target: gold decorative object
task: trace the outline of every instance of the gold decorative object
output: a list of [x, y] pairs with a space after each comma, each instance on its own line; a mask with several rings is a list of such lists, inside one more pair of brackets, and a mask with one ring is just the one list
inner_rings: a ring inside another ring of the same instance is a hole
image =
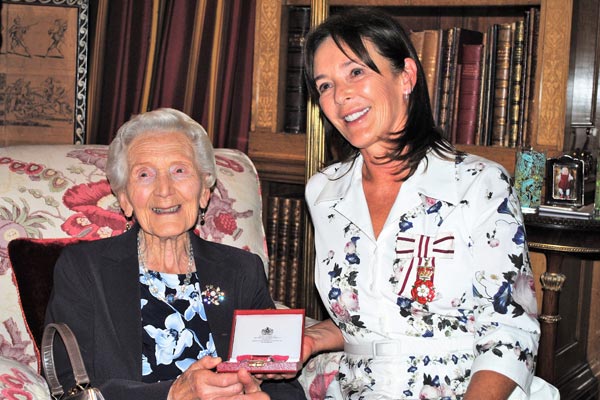
[[565, 274], [557, 273], [544, 272], [540, 278], [541, 283], [544, 290], [556, 291], [557, 292], [561, 291], [563, 285], [566, 278]]
[[559, 322], [562, 318], [560, 315], [540, 315], [539, 318], [541, 321], [552, 324]]

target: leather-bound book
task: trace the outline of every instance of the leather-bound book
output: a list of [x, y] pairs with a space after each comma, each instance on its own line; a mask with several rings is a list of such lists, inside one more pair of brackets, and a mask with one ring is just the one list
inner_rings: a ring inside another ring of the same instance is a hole
[[450, 133], [448, 128], [449, 124], [449, 120], [450, 88], [453, 77], [454, 70], [452, 68], [452, 48], [454, 45], [456, 34], [456, 30], [453, 28], [443, 30], [443, 35], [440, 61], [441, 65], [441, 80], [439, 89], [439, 95], [438, 124], [443, 132], [446, 139], [451, 140]]
[[525, 61], [526, 65], [525, 72], [523, 103], [521, 137], [520, 144], [526, 145], [530, 142], [529, 137], [530, 133], [535, 131], [534, 122], [536, 118], [533, 114], [536, 110], [535, 101], [536, 103], [535, 88], [535, 79], [537, 59], [537, 47], [539, 31], [539, 9], [535, 8], [531, 8], [528, 13], [527, 23], [527, 45]]
[[287, 280], [289, 261], [288, 252], [289, 254], [290, 232], [290, 224], [292, 212], [292, 198], [286, 196], [281, 199], [279, 211], [278, 232], [277, 241], [278, 239], [276, 258], [276, 289], [274, 299], [281, 302], [285, 302], [286, 292], [286, 287], [285, 283]]
[[268, 281], [269, 291], [272, 298], [275, 298], [276, 292], [277, 257], [277, 249], [279, 229], [278, 230], [279, 214], [279, 210], [281, 201], [281, 197], [273, 195], [268, 198], [266, 237], [268, 254]]
[[424, 71], [432, 110], [434, 116], [438, 116], [439, 104], [439, 98], [438, 96], [441, 77], [440, 60], [441, 41], [443, 36], [441, 29], [424, 30], [424, 37], [421, 63]]
[[444, 31], [444, 38], [442, 41], [442, 76], [440, 98], [439, 121], [439, 125], [444, 132], [445, 137], [451, 141], [452, 127], [452, 118], [455, 113], [454, 106], [454, 100], [456, 96], [456, 75], [457, 67], [461, 54], [461, 46], [464, 44], [481, 44], [483, 39], [482, 32], [465, 29], [458, 27], [454, 27]]
[[519, 143], [520, 136], [521, 116], [522, 118], [521, 109], [523, 107], [524, 81], [524, 71], [525, 29], [525, 20], [520, 20], [515, 22], [515, 26], [511, 66], [510, 93], [508, 117], [508, 147], [516, 147]]
[[284, 121], [284, 131], [287, 133], [302, 133], [306, 131], [307, 107], [308, 96], [303, 76], [303, 69], [304, 39], [310, 28], [310, 7], [298, 6], [290, 6], [288, 9], [288, 31], [287, 54], [287, 62], [285, 96]]
[[423, 47], [425, 32], [423, 31], [410, 31], [409, 36], [412, 44], [415, 49], [418, 58], [421, 62], [422, 64], [423, 58]]
[[296, 198], [292, 200], [292, 205], [290, 227], [288, 276], [286, 282], [280, 282], [279, 285], [285, 285], [287, 289], [286, 292], [285, 304], [293, 309], [300, 305], [299, 283], [303, 280], [301, 275], [303, 271], [302, 265], [303, 255], [303, 233], [304, 201], [300, 198]]
[[505, 146], [508, 142], [508, 138], [507, 134], [508, 126], [509, 92], [510, 84], [510, 72], [513, 34], [512, 23], [498, 24], [496, 50], [495, 73], [494, 92], [493, 121], [491, 141], [491, 145], [500, 146]]
[[482, 47], [480, 63], [481, 67], [480, 75], [480, 95], [477, 114], [475, 141], [475, 145], [481, 145], [485, 143], [484, 138], [484, 121], [486, 117], [486, 79], [489, 67], [488, 61], [489, 45], [489, 30], [484, 32], [483, 47]]
[[475, 45], [463, 45], [462, 50], [461, 75], [458, 102], [456, 140], [456, 144], [467, 144], [471, 145], [476, 144], [475, 139], [476, 135], [479, 107], [481, 95], [481, 80], [483, 44]]

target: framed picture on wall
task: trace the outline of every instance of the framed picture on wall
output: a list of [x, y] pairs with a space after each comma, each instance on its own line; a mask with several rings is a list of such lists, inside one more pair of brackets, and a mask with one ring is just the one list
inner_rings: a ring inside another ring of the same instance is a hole
[[1, 16], [2, 36], [0, 75], [0, 123], [2, 127], [0, 145], [34, 143], [86, 143], [86, 121], [88, 65], [88, 0], [2, 0]]
[[584, 205], [584, 162], [581, 160], [568, 155], [564, 155], [558, 158], [548, 158], [546, 168], [547, 173], [546, 180], [546, 204], [555, 205], [561, 205], [574, 207], [578, 207]]

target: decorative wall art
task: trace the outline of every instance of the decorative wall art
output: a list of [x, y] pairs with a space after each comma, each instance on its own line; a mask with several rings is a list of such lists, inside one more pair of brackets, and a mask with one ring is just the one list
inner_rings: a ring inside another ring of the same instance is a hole
[[88, 65], [88, 0], [2, 0], [1, 15], [0, 82], [0, 145], [34, 143], [86, 143], [86, 120]]

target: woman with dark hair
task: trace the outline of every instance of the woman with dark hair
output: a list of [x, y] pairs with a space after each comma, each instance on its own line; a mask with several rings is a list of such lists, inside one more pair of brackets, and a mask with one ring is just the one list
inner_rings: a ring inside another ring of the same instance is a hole
[[306, 197], [315, 229], [316, 263], [315, 282], [331, 318], [305, 330], [304, 359], [322, 351], [345, 350], [337, 377], [328, 388], [328, 398], [371, 399], [434, 399], [441, 398], [488, 399], [555, 398], [557, 390], [534, 376], [539, 334], [536, 300], [520, 207], [506, 171], [494, 162], [455, 150], [434, 124], [424, 73], [406, 31], [390, 16], [374, 9], [355, 8], [331, 17], [308, 34], [305, 44], [306, 79], [313, 101], [320, 106], [322, 117], [332, 126], [331, 133], [342, 138], [336, 161], [311, 178], [306, 188]]

